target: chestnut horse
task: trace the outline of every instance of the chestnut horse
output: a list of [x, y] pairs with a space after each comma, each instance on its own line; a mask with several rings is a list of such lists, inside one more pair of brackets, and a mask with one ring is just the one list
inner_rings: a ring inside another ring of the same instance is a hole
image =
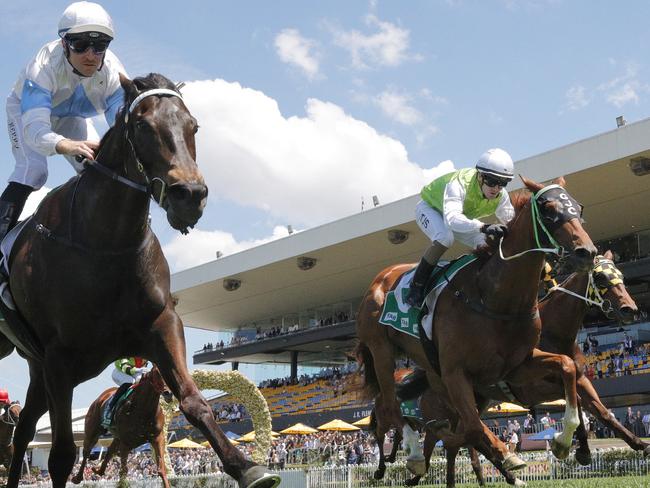
[[[612, 261], [612, 254], [608, 251], [602, 255], [596, 256], [591, 273], [573, 273], [561, 285], [553, 287], [540, 303], [539, 308], [542, 321], [542, 330], [539, 348], [549, 352], [564, 354], [575, 360], [577, 367], [577, 389], [582, 407], [591, 413], [600, 421], [609, 427], [635, 450], [643, 450], [646, 455], [650, 453], [649, 445], [624, 428], [609, 412], [602, 403], [591, 382], [583, 373], [585, 358], [576, 341], [577, 333], [581, 326], [589, 305], [600, 307], [611, 319], [615, 317], [622, 323], [629, 323], [640, 318], [640, 311], [625, 287], [622, 274]], [[508, 396], [498, 387], [480, 388], [479, 394], [492, 400], [516, 402], [529, 407], [560, 398], [563, 393], [562, 378], [558, 376], [540, 376], [530, 375], [526, 387], [511, 387]], [[456, 415], [440, 405], [440, 400], [427, 389], [426, 375], [423, 370], [415, 370], [407, 380], [397, 386], [397, 395], [401, 398], [408, 399], [422, 395], [420, 403], [425, 421], [436, 419], [447, 418], [454, 424], [457, 420]], [[576, 432], [578, 444], [575, 456], [577, 461], [584, 465], [589, 464], [591, 459], [586, 432], [582, 423]], [[427, 429], [424, 444], [424, 453], [427, 460], [438, 438]], [[453, 486], [455, 454], [448, 451], [447, 460], [448, 479], [447, 486]], [[418, 483], [420, 476], [406, 482], [412, 486]], [[516, 374], [526, 375], [525, 367], [520, 367]]]
[[10, 467], [14, 451], [12, 440], [15, 427], [17, 425], [21, 412], [21, 406], [17, 403], [12, 403], [6, 407], [4, 412], [0, 418], [0, 464], [4, 466], [8, 470]]
[[[573, 432], [578, 424], [575, 366], [568, 357], [546, 353], [534, 348], [539, 339], [541, 324], [537, 309], [537, 289], [545, 252], [556, 252], [580, 270], [590, 269], [596, 249], [581, 225], [579, 205], [562, 187], [564, 179], [546, 187], [522, 177], [532, 197], [521, 195], [514, 199], [515, 216], [509, 224], [509, 236], [481, 252], [481, 258], [460, 271], [439, 297], [435, 315], [432, 341], [422, 338], [424, 347], [411, 337], [378, 323], [386, 294], [395, 287], [397, 279], [414, 265], [395, 265], [380, 272], [363, 298], [357, 318], [357, 356], [363, 368], [367, 390], [374, 396], [379, 427], [388, 430], [392, 425], [402, 429], [412, 454], [409, 460], [422, 460], [412, 471], [423, 475], [424, 459], [418, 452], [417, 438], [401, 418], [393, 376], [395, 352], [404, 354], [426, 369], [434, 394], [444, 397], [449, 407], [458, 413], [461, 428], [458, 433], [443, 432], [446, 446], [451, 449], [473, 444], [503, 473], [509, 483], [515, 483], [515, 478], [507, 471], [525, 465], [480, 421], [474, 389], [480, 385], [490, 385], [507, 378], [524, 362], [541, 375], [551, 372], [562, 376], [567, 407], [565, 422], [567, 429], [552, 443], [556, 456], [567, 457]], [[435, 368], [429, 361], [429, 355], [438, 363]]]
[[178, 399], [181, 411], [204, 435], [223, 463], [224, 470], [244, 488], [272, 488], [280, 483], [279, 476], [245, 458], [228, 440], [216, 423], [210, 408], [192, 379], [187, 368], [183, 324], [175, 310], [170, 288], [170, 271], [159, 242], [147, 222], [152, 198], [165, 210], [169, 225], [184, 234], [198, 222], [206, 203], [208, 191], [196, 162], [195, 136], [198, 126], [196, 119], [191, 115], [174, 83], [158, 73], [132, 80], [121, 77], [126, 102], [113, 126], [102, 139], [95, 161], [87, 161], [84, 171], [48, 194], [16, 240], [10, 256], [10, 285], [19, 314], [40, 345], [41, 354], [29, 357], [30, 381], [25, 404], [14, 438], [16, 455], [10, 469], [7, 487], [17, 488], [20, 476], [20, 462], [40, 416], [49, 410], [53, 432], [49, 471], [54, 488], [64, 488], [77, 455], [72, 433], [71, 406], [74, 387], [99, 373], [119, 357], [141, 356], [156, 364], [169, 388]]
[[[128, 471], [127, 459], [130, 451], [147, 442], [151, 443], [157, 466], [158, 474], [161, 478], [165, 488], [169, 488], [165, 463], [165, 440], [163, 430], [165, 422], [165, 416], [159, 404], [160, 397], [165, 391], [166, 386], [158, 369], [154, 367], [151, 371], [143, 375], [140, 381], [132, 386], [133, 391], [115, 412], [111, 428], [114, 438], [99, 469], [93, 468], [93, 472], [100, 476], [104, 474], [109, 461], [118, 452], [121, 460], [120, 479], [126, 478]], [[82, 482], [87, 461], [93, 448], [104, 431], [101, 422], [103, 408], [118, 388], [113, 387], [106, 390], [91, 404], [85, 418], [85, 433], [82, 462], [77, 474], [71, 481], [76, 484]]]

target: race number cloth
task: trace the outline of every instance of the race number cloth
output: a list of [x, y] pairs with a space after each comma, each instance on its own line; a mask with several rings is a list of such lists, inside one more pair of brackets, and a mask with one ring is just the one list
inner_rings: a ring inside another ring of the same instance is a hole
[[[415, 270], [411, 270], [402, 276], [394, 290], [387, 294], [379, 322], [414, 337], [419, 339], [418, 326], [418, 318], [420, 314], [420, 308], [410, 306], [404, 302]], [[438, 297], [447, 284], [447, 280], [451, 280], [459, 270], [477, 259], [474, 254], [460, 256], [457, 260], [436, 267], [433, 273], [438, 275], [435, 283], [428, 293], [425, 302], [429, 312], [423, 319], [423, 326], [427, 335], [431, 340], [433, 313]], [[442, 273], [441, 268], [445, 268]]]
[[422, 419], [421, 411], [419, 405], [419, 398], [415, 399], [401, 402], [400, 406], [401, 412], [403, 417], [407, 417], [416, 419], [421, 421]]

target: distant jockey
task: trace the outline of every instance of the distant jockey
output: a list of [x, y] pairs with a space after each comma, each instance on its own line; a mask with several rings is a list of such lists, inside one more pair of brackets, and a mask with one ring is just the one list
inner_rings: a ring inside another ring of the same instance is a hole
[[8, 391], [5, 389], [1, 389], [0, 387], [0, 416], [4, 414], [5, 412], [6, 407], [10, 406], [11, 402], [9, 398]]
[[129, 387], [140, 380], [142, 376], [147, 370], [148, 362], [146, 359], [138, 357], [131, 357], [119, 359], [114, 363], [115, 367], [112, 373], [112, 378], [118, 386], [118, 388], [112, 397], [109, 404], [104, 410], [103, 424], [107, 427], [114, 416], [114, 409], [116, 408], [118, 401], [124, 394]]

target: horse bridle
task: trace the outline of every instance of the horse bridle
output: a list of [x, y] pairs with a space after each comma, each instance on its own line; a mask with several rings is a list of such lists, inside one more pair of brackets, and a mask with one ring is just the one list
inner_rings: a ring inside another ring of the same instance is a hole
[[[182, 96], [175, 90], [160, 88], [145, 91], [138, 95], [124, 111], [125, 135], [125, 139], [129, 146], [136, 163], [137, 171], [144, 177], [146, 184], [139, 184], [128, 178], [120, 175], [95, 160], [83, 158], [81, 160], [85, 167], [91, 167], [108, 177], [138, 191], [148, 194], [160, 207], [164, 207], [164, 202], [167, 196], [167, 183], [161, 178], [157, 177], [149, 178], [132, 141], [130, 133], [129, 119], [131, 114], [144, 99], [151, 96], [168, 96], [177, 97], [182, 100]], [[157, 180], [161, 185], [158, 199], [154, 195], [154, 184]], [[128, 176], [128, 171], [125, 161], [124, 166], [124, 171]]]
[[15, 427], [17, 424], [19, 419], [18, 415], [14, 415], [11, 410], [13, 406], [18, 405], [15, 403], [6, 406], [5, 413], [0, 417], [0, 421], [5, 424]]
[[[608, 290], [619, 284], [624, 284], [623, 275], [611, 259], [608, 259], [601, 255], [595, 257], [595, 264], [589, 275], [588, 283], [584, 295], [581, 295], [565, 288], [560, 285], [556, 285], [549, 290], [549, 293], [556, 290], [565, 293], [583, 301], [590, 305], [596, 306], [606, 315], [614, 311], [613, 306], [610, 300], [603, 298]], [[604, 282], [600, 286], [596, 281], [599, 276], [604, 277]]]
[[[508, 257], [504, 256], [502, 247], [503, 237], [499, 240], [499, 254], [501, 259], [506, 261], [518, 258], [530, 252], [540, 252], [556, 254], [561, 260], [567, 255], [567, 251], [555, 240], [551, 232], [570, 220], [577, 218], [582, 221], [582, 206], [571, 196], [566, 191], [563, 187], [557, 184], [552, 184], [544, 187], [532, 195], [530, 201], [535, 243], [537, 247], [526, 250]], [[544, 222], [545, 217], [540, 210], [540, 206], [549, 201], [559, 202], [562, 208], [553, 220], [549, 222], [548, 227]], [[545, 239], [551, 247], [543, 247], [542, 240]], [[556, 195], [552, 195], [546, 192], [558, 193]]]

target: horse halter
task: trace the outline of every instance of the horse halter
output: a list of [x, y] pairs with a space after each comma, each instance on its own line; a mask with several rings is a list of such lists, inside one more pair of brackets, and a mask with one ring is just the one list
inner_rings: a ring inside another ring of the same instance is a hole
[[[566, 255], [566, 251], [554, 238], [551, 232], [556, 230], [568, 221], [578, 218], [582, 221], [582, 207], [561, 185], [552, 184], [542, 188], [531, 196], [531, 217], [533, 221], [534, 236], [536, 248], [529, 249], [508, 257], [503, 254], [502, 245], [503, 237], [499, 242], [499, 251], [501, 259], [506, 261], [520, 257], [530, 252], [536, 252], [553, 253], [562, 258]], [[559, 203], [560, 209], [553, 218], [546, 216], [540, 208], [549, 202]], [[551, 247], [543, 247], [542, 239], [546, 240]]]
[[624, 283], [622, 272], [616, 266], [612, 260], [608, 259], [601, 255], [595, 257], [595, 265], [590, 273], [587, 288], [584, 295], [578, 294], [559, 285], [552, 287], [549, 292], [557, 290], [575, 297], [591, 305], [598, 307], [606, 315], [614, 311], [611, 301], [604, 298], [608, 290], [617, 285]]
[[[146, 98], [152, 96], [169, 96], [182, 98], [179, 92], [169, 89], [158, 88], [148, 90], [143, 92], [136, 97], [125, 111], [124, 118], [125, 128], [125, 138], [130, 148], [136, 162], [136, 167], [139, 173], [144, 177], [146, 184], [142, 185], [120, 175], [101, 164], [97, 160], [82, 159], [85, 166], [92, 167], [112, 179], [128, 186], [141, 192], [149, 194], [158, 205], [162, 207], [167, 195], [167, 183], [159, 177], [149, 178], [136, 150], [131, 138], [128, 124], [130, 116], [137, 106]], [[153, 184], [157, 181], [161, 184], [160, 193], [157, 199], [154, 195]], [[128, 173], [125, 162], [124, 170], [126, 175]]]

